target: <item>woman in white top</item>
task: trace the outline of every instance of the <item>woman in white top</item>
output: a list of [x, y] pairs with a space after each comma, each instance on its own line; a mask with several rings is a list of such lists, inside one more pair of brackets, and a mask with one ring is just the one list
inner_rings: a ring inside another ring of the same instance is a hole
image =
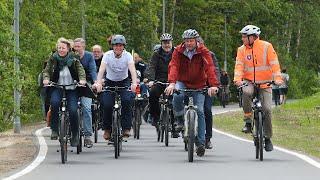
[[[129, 69], [132, 79], [132, 83], [131, 87], [132, 91], [135, 91], [137, 79], [133, 58], [131, 54], [125, 50], [126, 41], [124, 35], [116, 35], [111, 38], [111, 43], [113, 50], [106, 52], [103, 56], [98, 75], [97, 82], [93, 85], [99, 93], [102, 89], [102, 79], [104, 74], [106, 74], [105, 86], [125, 86], [130, 87], [130, 80], [128, 77], [128, 71]], [[133, 96], [132, 92], [126, 90], [120, 91], [122, 109], [121, 110], [121, 124], [123, 131], [123, 137], [129, 137], [132, 124], [132, 108]], [[103, 136], [106, 140], [110, 139], [112, 119], [112, 110], [114, 103], [115, 99], [113, 94], [109, 92], [104, 92], [101, 97], [103, 110], [103, 128], [105, 131]]]

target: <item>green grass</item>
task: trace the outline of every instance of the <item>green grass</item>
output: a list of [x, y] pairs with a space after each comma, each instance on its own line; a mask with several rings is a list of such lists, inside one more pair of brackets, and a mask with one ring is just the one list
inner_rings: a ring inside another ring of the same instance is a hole
[[[320, 158], [320, 109], [316, 109], [315, 107], [320, 106], [320, 92], [314, 95], [304, 99], [298, 100], [294, 102], [273, 109], [272, 113], [273, 135], [273, 144], [279, 146], [283, 147], [304, 153], [313, 156]], [[245, 134], [241, 132], [243, 124], [242, 118], [243, 116], [242, 112], [233, 112], [225, 114], [217, 115], [214, 118], [214, 124], [217, 129], [236, 135], [247, 138], [248, 139], [252, 139], [251, 135]]]

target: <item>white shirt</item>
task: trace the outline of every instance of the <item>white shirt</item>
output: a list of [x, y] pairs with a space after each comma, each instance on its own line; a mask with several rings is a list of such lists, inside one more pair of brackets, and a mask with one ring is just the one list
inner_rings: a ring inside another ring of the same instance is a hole
[[123, 50], [123, 51], [120, 58], [116, 58], [114, 53], [113, 50], [112, 50], [105, 52], [101, 61], [107, 65], [106, 72], [106, 78], [112, 81], [121, 81], [127, 78], [128, 76], [128, 67], [130, 62], [133, 63], [133, 58], [131, 54], [125, 50]]

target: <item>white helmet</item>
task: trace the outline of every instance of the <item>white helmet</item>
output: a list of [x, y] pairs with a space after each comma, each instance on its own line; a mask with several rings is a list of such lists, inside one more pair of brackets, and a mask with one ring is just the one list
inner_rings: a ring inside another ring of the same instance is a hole
[[186, 29], [182, 35], [182, 38], [185, 39], [189, 39], [198, 38], [199, 36], [199, 34], [196, 30], [192, 29], [188, 29], [187, 31]]
[[169, 33], [165, 33], [161, 35], [160, 40], [163, 41], [172, 41], [173, 40], [172, 35], [168, 34]]
[[261, 32], [260, 28], [256, 26], [252, 25], [247, 25], [240, 31], [239, 32], [239, 33], [247, 35], [255, 35], [259, 36]]

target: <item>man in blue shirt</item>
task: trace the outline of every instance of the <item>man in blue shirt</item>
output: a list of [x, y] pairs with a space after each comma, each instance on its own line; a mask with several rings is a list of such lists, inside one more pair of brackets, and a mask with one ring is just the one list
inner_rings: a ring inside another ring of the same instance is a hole
[[[92, 53], [85, 51], [85, 40], [81, 38], [78, 38], [74, 40], [74, 47], [75, 51], [79, 54], [81, 64], [85, 70], [86, 75], [86, 79], [89, 84], [93, 84], [97, 79], [97, 75], [96, 64]], [[91, 138], [92, 134], [92, 113], [91, 109], [92, 99], [87, 97], [81, 97], [82, 110], [83, 114], [83, 118], [84, 139], [84, 145], [90, 149], [93, 145]]]

